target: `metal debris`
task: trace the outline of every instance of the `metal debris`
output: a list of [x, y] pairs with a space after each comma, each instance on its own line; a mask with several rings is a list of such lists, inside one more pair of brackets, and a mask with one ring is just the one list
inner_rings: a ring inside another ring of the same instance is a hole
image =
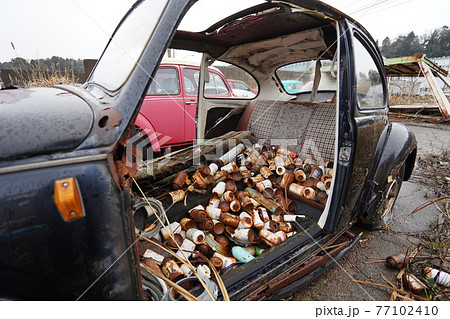
[[[297, 232], [295, 225], [296, 218], [307, 218], [306, 215], [294, 214], [295, 203], [290, 197], [302, 200], [322, 211], [328, 197], [326, 183], [331, 185], [333, 163], [318, 163], [312, 158], [305, 159], [298, 157], [296, 153], [284, 147], [265, 147], [256, 144], [248, 149], [243, 144], [239, 144], [214, 162], [199, 168], [190, 176], [184, 171], [180, 171], [169, 183], [175, 190], [157, 197], [171, 205], [185, 199], [185, 215], [178, 219], [169, 220], [170, 225], [161, 228], [160, 237], [163, 241], [163, 245], [173, 252], [169, 257], [147, 250], [142, 257], [143, 261], [152, 259], [161, 266], [161, 270], [165, 277], [174, 283], [181, 284], [199, 272], [213, 274], [212, 268], [224, 270], [252, 261], [255, 257], [265, 252], [271, 247], [280, 245]], [[189, 207], [189, 193], [199, 189], [205, 194], [204, 205], [200, 204]], [[172, 294], [165, 299], [175, 299], [173, 288], [167, 293]], [[196, 271], [189, 264], [196, 265]]]

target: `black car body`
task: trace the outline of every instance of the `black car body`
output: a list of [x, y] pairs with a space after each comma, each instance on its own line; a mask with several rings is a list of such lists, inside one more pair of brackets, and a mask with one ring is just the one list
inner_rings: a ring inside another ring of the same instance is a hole
[[[332, 106], [333, 114], [327, 119], [319, 119], [316, 129], [332, 125], [333, 135], [328, 142], [334, 166], [333, 186], [324, 212], [311, 211], [311, 223], [296, 235], [249, 263], [226, 271], [222, 276], [231, 299], [280, 299], [311, 280], [337, 261], [359, 239], [346, 231], [358, 218], [375, 229], [388, 220], [401, 182], [409, 178], [413, 169], [416, 152], [416, 138], [404, 125], [389, 122], [386, 83], [382, 59], [374, 40], [362, 26], [350, 17], [319, 1], [291, 0], [264, 3], [237, 13], [201, 32], [176, 31], [180, 21], [194, 1], [138, 1], [120, 23], [89, 79], [82, 87], [62, 86], [55, 88], [20, 88], [0, 91], [0, 294], [2, 299], [95, 299], [126, 300], [143, 298], [133, 216], [131, 184], [137, 166], [134, 156], [127, 156], [126, 145], [140, 106], [163, 54], [168, 47], [204, 52], [203, 66], [206, 70], [213, 60], [219, 59], [237, 66], [252, 74], [259, 85], [259, 94], [252, 100], [205, 99], [200, 85], [197, 136], [209, 138], [219, 136], [229, 131], [253, 130], [264, 138], [282, 137], [283, 127], [275, 129], [278, 120], [284, 116], [288, 124], [281, 125], [289, 131], [298, 130], [290, 115], [282, 112], [269, 121], [269, 134], [256, 125], [249, 126], [249, 120], [258, 109], [264, 118], [264, 104], [298, 112], [292, 105], [297, 104], [303, 107]], [[315, 84], [309, 93], [287, 94], [275, 70], [288, 64], [326, 59], [330, 60], [336, 88], [331, 92]], [[63, 217], [55, 202], [55, 184], [70, 177], [81, 194], [84, 211], [72, 219]], [[357, 68], [362, 60], [366, 66], [368, 60], [375, 68], [375, 81], [368, 81], [369, 73]], [[323, 250], [343, 235], [348, 242], [337, 250]], [[375, 93], [370, 93], [359, 81], [365, 81]], [[171, 216], [182, 216], [175, 207]], [[200, 83], [209, 80], [200, 75]]]

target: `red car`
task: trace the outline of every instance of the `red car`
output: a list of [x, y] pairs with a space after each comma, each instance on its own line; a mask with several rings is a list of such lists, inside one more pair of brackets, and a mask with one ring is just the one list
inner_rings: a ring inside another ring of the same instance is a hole
[[[141, 136], [147, 136], [151, 143], [152, 148], [154, 152], [159, 152], [163, 148], [189, 145], [196, 137], [196, 127], [197, 101], [200, 67], [196, 63], [173, 59], [165, 59], [161, 64], [147, 93], [135, 122], [136, 130], [141, 133]], [[210, 82], [205, 84], [204, 92], [205, 96], [221, 98], [232, 97], [232, 91], [224, 75], [217, 68], [209, 68]]]
[[247, 91], [252, 93], [256, 95], [258, 92], [258, 90], [254, 89], [253, 89], [246, 83], [240, 80], [228, 79], [228, 83], [233, 90], [238, 90]]

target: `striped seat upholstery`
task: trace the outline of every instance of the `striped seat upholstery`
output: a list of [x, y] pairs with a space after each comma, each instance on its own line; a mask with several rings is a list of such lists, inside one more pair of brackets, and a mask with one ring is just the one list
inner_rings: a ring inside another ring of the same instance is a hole
[[253, 132], [254, 136], [252, 140], [253, 143], [258, 142], [267, 145], [271, 144], [276, 145], [283, 145], [299, 153], [302, 158], [311, 157], [319, 160], [328, 161], [333, 160], [334, 156], [335, 135], [336, 123], [336, 108], [335, 104], [327, 103], [320, 103], [312, 105], [300, 104], [293, 102], [262, 100], [264, 101], [256, 101], [252, 107], [247, 109], [251, 114], [244, 114], [243, 118], [247, 119], [249, 123], [240, 123], [238, 128], [242, 130], [246, 129]]

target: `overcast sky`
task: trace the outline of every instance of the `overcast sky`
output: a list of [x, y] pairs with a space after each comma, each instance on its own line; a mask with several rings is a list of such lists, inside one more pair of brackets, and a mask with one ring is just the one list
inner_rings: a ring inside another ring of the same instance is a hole
[[[117, 24], [135, 0], [0, 0], [0, 62], [8, 61], [17, 56], [29, 59], [56, 56], [67, 58], [98, 58], [105, 46], [109, 36]], [[360, 22], [380, 43], [388, 35], [391, 39], [400, 34], [405, 34], [413, 30], [418, 36], [446, 25], [450, 26], [450, 0], [324, 0], [329, 4], [348, 14]], [[261, 2], [254, 0], [203, 0], [193, 6], [194, 13], [201, 13], [202, 19], [192, 19], [188, 16], [182, 23], [182, 27], [194, 30], [199, 30], [245, 6]], [[206, 11], [201, 3], [210, 5], [214, 2], [218, 2], [212, 5], [213, 10]], [[217, 9], [221, 3], [223, 8]], [[10, 43], [14, 43], [15, 51]]]

